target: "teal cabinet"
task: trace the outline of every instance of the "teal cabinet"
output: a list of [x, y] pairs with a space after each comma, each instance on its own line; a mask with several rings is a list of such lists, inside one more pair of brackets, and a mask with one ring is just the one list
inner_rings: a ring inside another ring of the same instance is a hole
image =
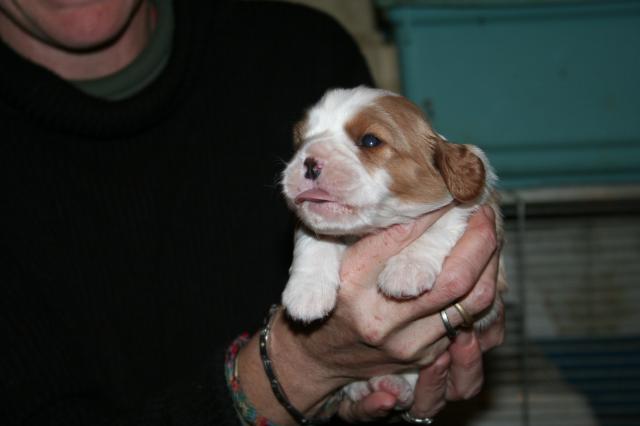
[[439, 132], [455, 142], [477, 144], [487, 152], [501, 179], [502, 188], [513, 188], [621, 182], [640, 182], [640, 1], [612, 1], [528, 4], [503, 2], [482, 6], [468, 2], [451, 6], [435, 5], [431, 2], [404, 2], [386, 1], [385, 7], [394, 27], [405, 94], [424, 109]]

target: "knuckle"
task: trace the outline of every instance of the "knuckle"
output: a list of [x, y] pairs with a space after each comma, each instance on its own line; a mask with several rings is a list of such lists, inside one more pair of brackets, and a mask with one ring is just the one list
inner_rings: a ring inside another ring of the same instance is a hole
[[386, 340], [386, 333], [380, 328], [369, 322], [358, 322], [356, 326], [356, 332], [362, 342], [368, 346], [377, 348], [383, 346]]
[[410, 344], [412, 342], [408, 342], [405, 344], [399, 345], [395, 345], [387, 350], [389, 356], [395, 361], [401, 363], [409, 363], [414, 361], [417, 357], [418, 349]]
[[473, 398], [478, 395], [481, 391], [483, 386], [483, 379], [482, 377], [468, 384], [467, 384], [462, 388], [450, 383], [447, 392], [447, 399], [452, 401], [461, 400], [468, 400]]
[[382, 233], [383, 237], [389, 243], [396, 242], [403, 242], [411, 236], [412, 231], [415, 223], [411, 222], [407, 224], [400, 224], [392, 226]]
[[490, 346], [491, 348], [495, 347], [500, 346], [504, 343], [505, 337], [505, 331], [504, 327], [499, 327], [491, 336]]
[[472, 353], [468, 358], [461, 362], [460, 365], [464, 371], [477, 369], [482, 362], [482, 358], [481, 351], [477, 350]]
[[493, 344], [494, 342], [494, 347], [500, 346], [504, 343], [505, 337], [505, 332], [504, 328], [501, 328], [500, 331], [495, 334], [495, 338]]
[[466, 390], [461, 394], [461, 398], [464, 400], [468, 400], [473, 398], [477, 396], [481, 391], [483, 386], [483, 379], [479, 379], [479, 380], [475, 382]]
[[481, 208], [481, 212], [484, 219], [489, 222], [493, 224], [496, 220], [496, 211], [489, 205], [484, 204]]
[[418, 351], [416, 354], [419, 367], [433, 366], [439, 373], [443, 374], [448, 370], [451, 363], [451, 359], [446, 350], [449, 344], [448, 338], [444, 338]]
[[496, 289], [494, 283], [489, 282], [484, 285], [478, 285], [474, 290], [474, 296], [475, 302], [480, 311], [483, 311], [489, 308], [495, 302], [496, 294]]
[[458, 356], [456, 362], [457, 370], [475, 374], [482, 376], [483, 364], [482, 352], [478, 341], [477, 343], [458, 352]]
[[442, 271], [439, 277], [439, 284], [449, 300], [454, 300], [459, 298], [466, 294], [470, 286], [471, 279], [467, 270], [467, 268], [459, 267], [451, 267], [453, 268], [448, 268]]
[[363, 331], [360, 336], [361, 341], [363, 341], [367, 346], [374, 347], [379, 347], [384, 344], [384, 340], [382, 337], [382, 335], [375, 330], [371, 330], [369, 331]]
[[478, 226], [476, 230], [478, 237], [482, 239], [486, 246], [491, 249], [492, 252], [496, 250], [498, 242], [496, 232], [495, 226], [489, 222], [483, 222], [482, 225]]

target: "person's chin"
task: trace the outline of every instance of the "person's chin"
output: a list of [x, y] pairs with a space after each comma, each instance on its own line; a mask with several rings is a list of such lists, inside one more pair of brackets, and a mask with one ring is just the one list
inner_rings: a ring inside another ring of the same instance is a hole
[[107, 1], [101, 0], [57, 0], [54, 4], [66, 5], [57, 9], [55, 13], [48, 16], [40, 21], [40, 27], [44, 36], [44, 41], [69, 50], [92, 50], [112, 43], [123, 33], [135, 10], [135, 6], [138, 2], [134, 0]]

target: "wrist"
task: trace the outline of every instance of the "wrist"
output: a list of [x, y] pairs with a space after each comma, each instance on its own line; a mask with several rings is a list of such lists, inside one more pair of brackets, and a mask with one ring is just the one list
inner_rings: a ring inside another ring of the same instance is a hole
[[[268, 353], [274, 374], [283, 392], [291, 405], [305, 417], [311, 419], [317, 416], [326, 417], [325, 402], [344, 385], [345, 381], [331, 379], [331, 374], [311, 356], [302, 343], [304, 339], [284, 317], [280, 309], [272, 320], [272, 328], [269, 334]], [[260, 414], [278, 425], [294, 425], [298, 424], [276, 397], [266, 374], [260, 354], [260, 333], [256, 333], [238, 354], [237, 368], [243, 391], [251, 403]]]
[[347, 380], [337, 377], [334, 371], [329, 368], [329, 364], [322, 362], [323, 355], [327, 355], [327, 351], [318, 351], [312, 343], [316, 341], [311, 337], [317, 330], [311, 327], [302, 326], [289, 320], [285, 314], [283, 309], [279, 309], [275, 314], [273, 319], [269, 346], [268, 350], [275, 374], [292, 405], [306, 417], [315, 419], [326, 417], [326, 402], [347, 384]]

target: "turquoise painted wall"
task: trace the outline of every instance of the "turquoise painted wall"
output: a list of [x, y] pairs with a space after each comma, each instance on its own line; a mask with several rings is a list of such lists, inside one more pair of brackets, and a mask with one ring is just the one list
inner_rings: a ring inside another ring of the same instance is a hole
[[511, 188], [620, 182], [640, 182], [640, 0], [557, 4], [506, 4], [447, 6], [410, 2], [386, 2], [399, 49], [402, 76], [405, 94], [425, 110], [438, 131], [453, 141], [478, 145], [486, 151], [497, 170], [504, 188]]

